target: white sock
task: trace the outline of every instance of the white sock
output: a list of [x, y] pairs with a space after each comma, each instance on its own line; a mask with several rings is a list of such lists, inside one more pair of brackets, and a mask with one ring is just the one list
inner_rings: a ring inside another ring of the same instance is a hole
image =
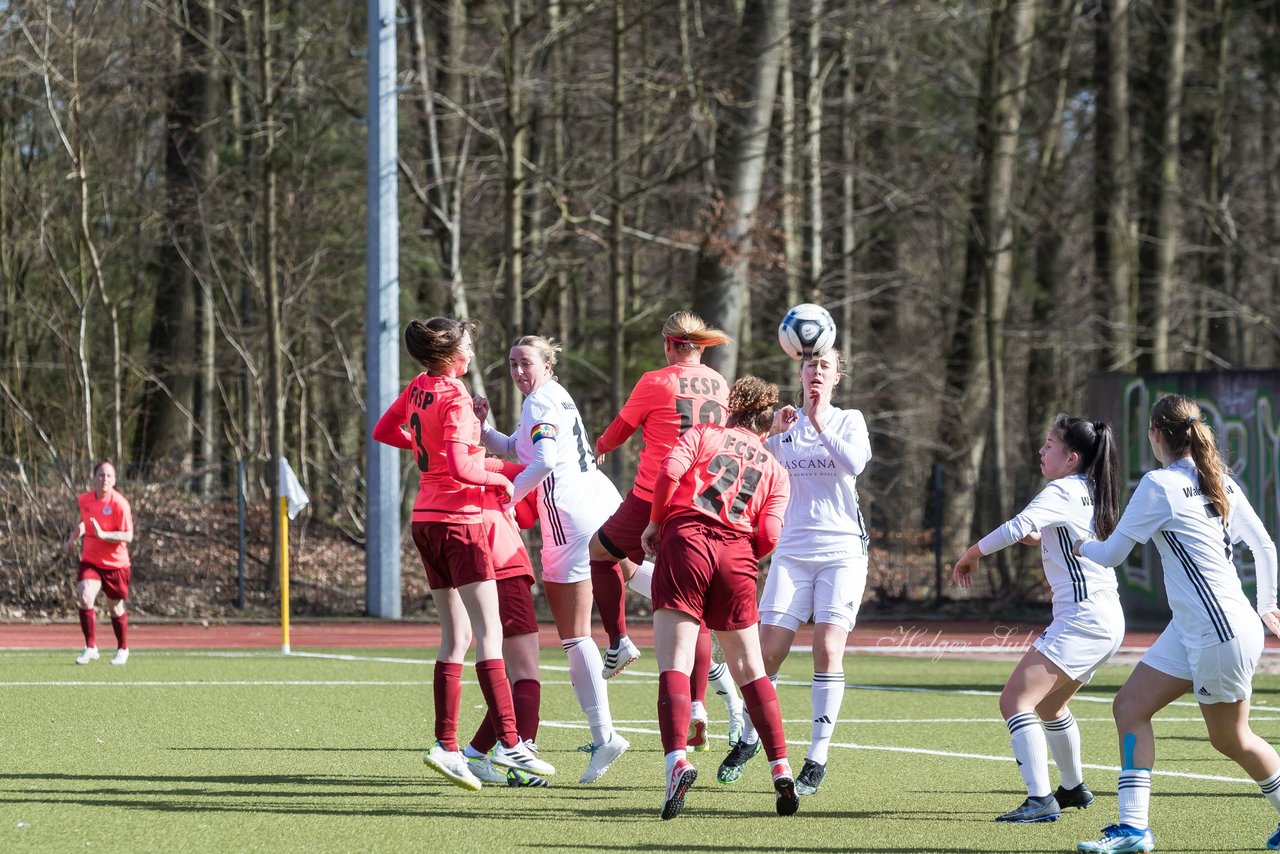
[[709, 672], [708, 683], [715, 693], [724, 703], [727, 713], [731, 717], [742, 712], [742, 701], [729, 673], [727, 665], [723, 662], [713, 663]]
[[1069, 709], [1062, 718], [1043, 722], [1045, 737], [1060, 775], [1060, 784], [1063, 788], [1072, 789], [1080, 785], [1083, 781], [1081, 762], [1079, 727]]
[[[744, 728], [742, 738], [743, 744], [753, 744], [759, 741], [760, 737], [748, 713], [744, 715]], [[775, 687], [779, 676], [775, 675], [769, 677], [771, 682]]]
[[570, 677], [573, 689], [586, 718], [595, 744], [603, 744], [612, 736], [613, 729], [606, 683], [602, 676], [603, 662], [598, 648], [590, 637], [578, 637], [561, 641], [568, 659]]
[[1120, 771], [1118, 786], [1119, 814], [1120, 823], [1139, 829], [1146, 829], [1149, 824], [1149, 809], [1151, 778], [1151, 769], [1129, 769]]
[[687, 755], [685, 750], [674, 750], [665, 754], [666, 774], [669, 781], [672, 772], [678, 761], [685, 760]]
[[827, 761], [829, 748], [845, 691], [844, 672], [828, 672], [826, 673], [814, 673], [811, 691], [812, 724], [811, 733], [811, 742], [806, 756], [814, 762], [825, 765]]
[[1044, 733], [1037, 715], [1033, 712], [1016, 713], [1005, 721], [1010, 732], [1012, 749], [1030, 797], [1042, 797], [1052, 794], [1048, 773], [1048, 749]]
[[652, 596], [652, 578], [655, 567], [653, 563], [646, 560], [639, 565], [636, 571], [626, 585], [632, 590], [651, 600]]
[[708, 717], [704, 704], [699, 701], [691, 701], [691, 720], [700, 719], [706, 721]]
[[1258, 783], [1263, 794], [1271, 805], [1278, 811], [1280, 811], [1280, 770], [1276, 773]]

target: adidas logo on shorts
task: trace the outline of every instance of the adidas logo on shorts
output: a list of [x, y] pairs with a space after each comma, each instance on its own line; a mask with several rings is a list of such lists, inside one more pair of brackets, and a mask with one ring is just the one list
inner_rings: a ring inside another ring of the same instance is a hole
[[1206, 697], [1211, 696], [1211, 693], [1203, 686], [1198, 689], [1197, 694], [1201, 696], [1205, 696]]

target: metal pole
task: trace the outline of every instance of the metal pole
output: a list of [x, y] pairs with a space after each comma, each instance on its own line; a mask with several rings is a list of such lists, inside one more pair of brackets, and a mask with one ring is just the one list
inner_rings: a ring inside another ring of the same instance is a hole
[[399, 372], [397, 158], [396, 63], [396, 3], [392, 0], [368, 0], [368, 78], [367, 127], [368, 131], [366, 293], [366, 479], [366, 605], [369, 615], [393, 620], [401, 617], [400, 555], [399, 462], [397, 449], [372, 441], [372, 427], [398, 394]]
[[242, 460], [237, 462], [237, 518], [238, 524], [237, 597], [237, 608], [242, 610], [244, 606], [245, 564], [245, 513], [246, 463]]

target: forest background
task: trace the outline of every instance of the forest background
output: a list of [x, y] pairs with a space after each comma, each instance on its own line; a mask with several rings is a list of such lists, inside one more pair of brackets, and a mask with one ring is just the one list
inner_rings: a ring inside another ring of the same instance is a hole
[[[833, 311], [849, 366], [838, 401], [866, 413], [876, 456], [859, 483], [874, 546], [869, 597], [881, 607], [936, 605], [955, 592], [935, 586], [934, 546], [947, 559], [1017, 510], [1039, 487], [1035, 453], [1054, 412], [1083, 413], [1087, 378], [1094, 373], [1272, 367], [1280, 363], [1280, 0], [644, 0], [404, 0], [398, 32], [401, 319], [441, 314], [482, 319], [472, 386], [492, 399], [499, 426], [512, 425], [520, 403], [506, 375], [506, 342], [525, 332], [555, 336], [565, 347], [557, 372], [598, 436], [641, 372], [661, 365], [660, 324], [670, 310], [693, 307], [738, 341], [707, 358], [729, 377], [751, 371], [798, 392], [796, 366], [779, 351], [774, 331], [787, 305], [814, 300]], [[58, 552], [95, 459], [114, 458], [142, 531], [135, 545], [135, 611], [211, 618], [236, 613], [236, 465], [248, 463], [249, 614], [272, 610], [268, 462], [280, 448], [314, 501], [294, 532], [295, 607], [306, 615], [363, 613], [366, 8], [332, 0], [123, 0], [61, 3], [0, 1], [0, 617], [66, 616], [72, 608], [73, 558]], [[1043, 601], [1035, 550], [1012, 550], [988, 561], [978, 594], [1002, 605]], [[403, 559], [406, 617], [428, 610], [415, 555]], [[610, 472], [624, 489], [635, 469], [635, 448], [613, 456]]]

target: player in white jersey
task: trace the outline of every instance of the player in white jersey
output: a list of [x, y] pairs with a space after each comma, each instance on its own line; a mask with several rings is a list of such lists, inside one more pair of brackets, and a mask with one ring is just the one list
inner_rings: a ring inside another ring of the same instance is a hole
[[[481, 439], [488, 449], [498, 454], [515, 455], [526, 467], [514, 480], [513, 502], [536, 490], [543, 545], [541, 555], [543, 587], [568, 659], [572, 686], [592, 732], [591, 759], [579, 782], [594, 783], [630, 745], [613, 727], [600, 652], [591, 636], [592, 597], [589, 546], [592, 536], [621, 502], [621, 496], [608, 478], [597, 468], [592, 444], [570, 394], [554, 379], [557, 345], [541, 336], [523, 336], [515, 341], [508, 356], [512, 380], [525, 397], [520, 422], [511, 437], [486, 425]], [[477, 415], [483, 420], [488, 415], [488, 402], [477, 401]]]
[[[1012, 749], [1028, 791], [1021, 806], [998, 817], [995, 821], [1024, 823], [1055, 821], [1065, 807], [1087, 808], [1094, 800], [1083, 779], [1079, 729], [1067, 705], [1072, 697], [1119, 648], [1125, 631], [1114, 570], [1071, 553], [1074, 540], [1092, 533], [1105, 537], [1115, 528], [1118, 513], [1119, 459], [1113, 431], [1107, 423], [1060, 415], [1054, 421], [1039, 452], [1041, 473], [1051, 481], [1020, 513], [969, 547], [953, 568], [953, 579], [962, 587], [969, 587], [980, 558], [1019, 542], [1040, 545], [1044, 572], [1052, 590], [1053, 620], [1018, 663], [1001, 694], [998, 706], [1010, 732]], [[1048, 758], [1050, 748], [1061, 777], [1056, 793], [1050, 789]]]
[[[1079, 843], [1080, 852], [1151, 851], [1155, 844], [1148, 820], [1152, 768], [1156, 757], [1152, 716], [1190, 690], [1194, 692], [1213, 747], [1237, 763], [1256, 782], [1269, 802], [1280, 812], [1280, 754], [1250, 729], [1249, 716], [1252, 677], [1261, 656], [1266, 627], [1280, 637], [1280, 612], [1276, 604], [1277, 560], [1275, 544], [1221, 458], [1214, 436], [1194, 401], [1181, 395], [1164, 395], [1151, 409], [1148, 438], [1155, 456], [1165, 467], [1143, 476], [1111, 536], [1100, 541], [1083, 538], [1075, 542], [1075, 553], [1104, 565], [1118, 565], [1135, 545], [1154, 540], [1160, 555], [1172, 621], [1140, 661], [1116, 696], [1112, 707], [1122, 751], [1119, 784], [1119, 824], [1104, 829], [1100, 840]], [[1256, 561], [1257, 615], [1245, 596], [1232, 557], [1234, 543], [1246, 543]], [[1280, 849], [1280, 826], [1266, 842], [1268, 849]]]
[[[798, 794], [814, 795], [825, 775], [829, 747], [845, 690], [843, 659], [847, 636], [854, 626], [866, 583], [869, 540], [859, 506], [855, 481], [872, 456], [867, 427], [862, 412], [832, 407], [831, 396], [842, 375], [841, 354], [831, 351], [803, 361], [800, 372], [803, 400], [801, 410], [788, 405], [777, 412], [766, 446], [787, 471], [792, 493], [785, 512], [781, 537], [774, 553], [759, 607], [761, 619], [760, 640], [767, 674], [774, 680], [801, 624], [814, 619], [811, 741], [802, 770], [795, 780]], [[748, 726], [741, 741], [732, 746], [717, 775], [720, 783], [737, 781], [747, 760], [761, 749], [753, 727]]]

